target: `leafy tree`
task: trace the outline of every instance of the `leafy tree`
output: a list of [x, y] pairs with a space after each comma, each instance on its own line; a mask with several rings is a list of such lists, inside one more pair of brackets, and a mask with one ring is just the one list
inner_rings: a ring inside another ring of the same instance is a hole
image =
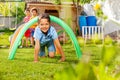
[[[24, 15], [25, 17], [24, 11], [25, 3], [24, 2], [20, 2], [20, 4], [19, 2], [16, 8], [13, 9], [15, 10], [11, 10], [11, 13], [13, 17], [17, 17], [17, 23], [20, 23], [23, 19]], [[16, 11], [17, 9], [17, 13]]]
[[4, 16], [8, 16], [9, 14], [9, 4], [7, 3], [0, 2], [0, 14], [2, 14]]
[[[24, 14], [25, 2], [0, 2], [0, 14], [2, 14], [4, 16], [11, 16], [16, 18], [13, 23], [17, 22], [18, 23], [17, 24], [21, 22], [22, 21], [24, 16], [26, 16]], [[17, 18], [17, 21], [16, 20]]]

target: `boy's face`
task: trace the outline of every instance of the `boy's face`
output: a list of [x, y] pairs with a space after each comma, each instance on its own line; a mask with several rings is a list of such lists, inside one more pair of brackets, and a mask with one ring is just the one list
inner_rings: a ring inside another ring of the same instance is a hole
[[46, 19], [41, 19], [39, 22], [39, 26], [42, 31], [46, 33], [48, 30], [50, 26], [50, 24], [48, 20]]
[[37, 16], [37, 12], [34, 10], [33, 9], [32, 14], [33, 16]]
[[28, 11], [26, 11], [26, 16], [30, 16], [30, 12]]

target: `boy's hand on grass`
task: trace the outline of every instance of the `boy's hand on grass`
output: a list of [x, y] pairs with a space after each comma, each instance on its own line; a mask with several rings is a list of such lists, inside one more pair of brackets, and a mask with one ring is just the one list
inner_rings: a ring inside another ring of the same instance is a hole
[[34, 60], [34, 63], [37, 63], [38, 61], [39, 60]]
[[64, 62], [65, 61], [65, 57], [60, 57], [62, 58], [58, 61], [60, 62]]

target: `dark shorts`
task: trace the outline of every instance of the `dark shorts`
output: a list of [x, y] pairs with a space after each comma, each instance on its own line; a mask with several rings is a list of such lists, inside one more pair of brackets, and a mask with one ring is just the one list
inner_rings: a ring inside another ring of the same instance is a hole
[[48, 54], [50, 52], [55, 52], [56, 51], [55, 48], [53, 41], [49, 41], [48, 43], [40, 47], [40, 51], [39, 55], [41, 56], [45, 56], [45, 46], [46, 46], [48, 50]]
[[30, 32], [31, 32], [30, 36], [33, 37], [34, 35], [34, 33], [35, 29], [31, 28], [30, 27]]

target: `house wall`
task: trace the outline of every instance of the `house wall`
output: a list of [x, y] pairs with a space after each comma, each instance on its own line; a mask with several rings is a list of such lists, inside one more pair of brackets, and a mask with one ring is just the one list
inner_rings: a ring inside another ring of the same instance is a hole
[[59, 11], [58, 12], [58, 13], [59, 14], [55, 13], [50, 12], [50, 14], [56, 16], [60, 18], [68, 24], [76, 35], [77, 21], [77, 11], [75, 7], [71, 5], [57, 5], [53, 4], [49, 3], [51, 4], [36, 3], [32, 2], [34, 3], [27, 3], [27, 8], [28, 6], [31, 10], [34, 6], [35, 7], [38, 9], [39, 13], [44, 13], [46, 9], [47, 10], [52, 10], [50, 11], [55, 10]]

